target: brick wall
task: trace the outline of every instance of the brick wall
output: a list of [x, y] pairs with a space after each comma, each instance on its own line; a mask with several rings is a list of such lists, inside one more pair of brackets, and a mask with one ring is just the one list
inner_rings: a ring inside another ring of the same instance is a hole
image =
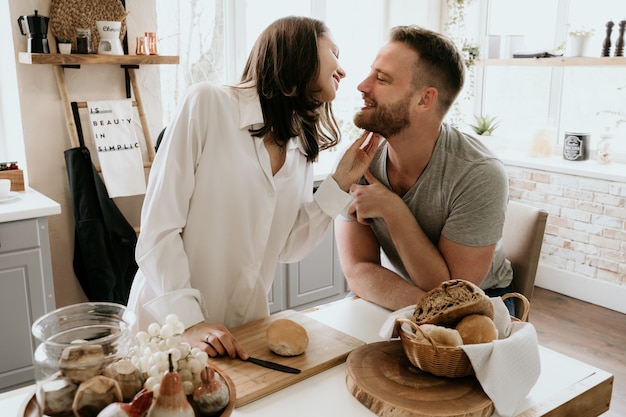
[[516, 200], [545, 209], [549, 214], [540, 263], [544, 265], [609, 283], [626, 286], [626, 183], [617, 182], [513, 166], [506, 166], [509, 178], [511, 200]]

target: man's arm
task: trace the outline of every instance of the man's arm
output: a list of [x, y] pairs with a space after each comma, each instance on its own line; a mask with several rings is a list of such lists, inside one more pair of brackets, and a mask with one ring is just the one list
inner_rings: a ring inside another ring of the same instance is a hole
[[[466, 279], [479, 285], [488, 273], [496, 244], [479, 247], [474, 247], [456, 243], [442, 236], [436, 247], [427, 237], [403, 200], [370, 175], [366, 174], [369, 185], [356, 185], [352, 187], [353, 203], [350, 209], [351, 213], [358, 221], [354, 227], [359, 226], [367, 230], [376, 244], [378, 244], [368, 224], [371, 218], [382, 218], [386, 224], [395, 247], [411, 280], [422, 290], [428, 291], [446, 280], [455, 278]], [[365, 231], [350, 233], [344, 240], [352, 240], [357, 243], [366, 239]]]
[[480, 285], [489, 272], [496, 246], [496, 244], [486, 246], [474, 247], [459, 244], [441, 236], [439, 243], [439, 249], [446, 261], [450, 274], [450, 279], [462, 279], [470, 281], [478, 285]]
[[339, 217], [335, 221], [335, 234], [339, 256], [344, 274], [351, 290], [360, 297], [394, 311], [415, 303], [425, 292], [409, 283], [394, 272], [381, 266], [380, 257], [380, 247], [377, 240], [369, 226]]
[[423, 289], [427, 291], [437, 286], [443, 281], [451, 279], [464, 279], [480, 285], [490, 269], [496, 244], [485, 246], [475, 247], [460, 244], [441, 236], [436, 246], [428, 239], [419, 225], [405, 205], [406, 214], [401, 212], [404, 210], [388, 210], [387, 215], [383, 217], [386, 223], [391, 237], [406, 270], [413, 282]]

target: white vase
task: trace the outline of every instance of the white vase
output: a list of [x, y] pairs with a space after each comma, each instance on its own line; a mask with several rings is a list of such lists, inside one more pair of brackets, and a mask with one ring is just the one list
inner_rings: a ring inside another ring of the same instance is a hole
[[491, 135], [478, 135], [478, 137], [484, 145], [488, 147], [491, 150], [495, 152], [500, 151], [504, 148], [505, 143], [503, 142], [503, 138]]
[[573, 57], [580, 57], [585, 56], [588, 43], [590, 36], [586, 35], [569, 35], [569, 43], [568, 56]]

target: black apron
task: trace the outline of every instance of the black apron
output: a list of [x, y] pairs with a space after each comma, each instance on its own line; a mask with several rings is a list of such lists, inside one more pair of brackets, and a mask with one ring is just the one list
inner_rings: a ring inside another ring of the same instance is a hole
[[75, 223], [75, 240], [73, 264], [74, 270], [82, 288], [90, 301], [108, 301], [126, 305], [133, 279], [138, 267], [135, 261], [135, 250], [137, 239], [135, 230], [128, 222], [114, 202], [109, 196], [104, 183], [92, 162], [89, 150], [85, 147], [81, 124], [76, 103], [71, 103], [81, 147], [69, 149], [64, 152], [73, 204]]

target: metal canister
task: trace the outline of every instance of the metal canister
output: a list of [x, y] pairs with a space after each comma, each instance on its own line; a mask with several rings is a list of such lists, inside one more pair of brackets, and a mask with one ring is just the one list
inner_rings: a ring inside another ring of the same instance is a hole
[[565, 132], [564, 136], [563, 153], [563, 159], [571, 161], [580, 161], [589, 160], [591, 135], [587, 133]]

